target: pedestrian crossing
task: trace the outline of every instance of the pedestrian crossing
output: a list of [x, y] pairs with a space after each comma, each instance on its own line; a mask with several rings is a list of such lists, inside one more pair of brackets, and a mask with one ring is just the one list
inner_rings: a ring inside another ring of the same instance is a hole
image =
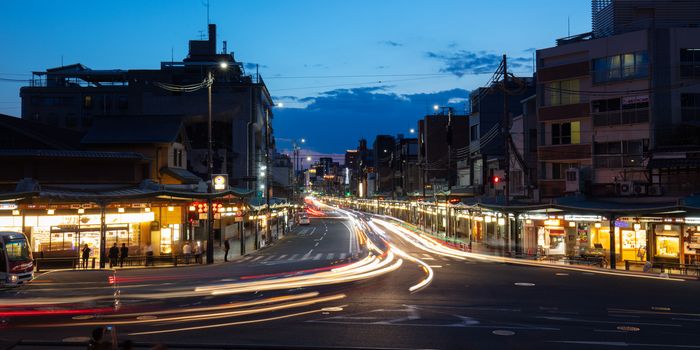
[[251, 255], [242, 257], [239, 261], [242, 262], [260, 263], [279, 262], [308, 261], [333, 260], [345, 260], [351, 257], [348, 253], [308, 253], [306, 254], [273, 254]]

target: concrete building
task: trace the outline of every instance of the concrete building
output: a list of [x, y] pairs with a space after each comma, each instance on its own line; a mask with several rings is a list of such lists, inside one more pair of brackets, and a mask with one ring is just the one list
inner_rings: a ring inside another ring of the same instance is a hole
[[537, 51], [538, 116], [540, 144], [538, 152], [540, 193], [544, 198], [579, 192], [599, 196], [638, 196], [661, 195], [680, 196], [700, 190], [700, 136], [700, 87], [697, 83], [699, 77], [700, 49], [700, 6], [697, 2], [629, 1], [593, 1], [593, 32], [557, 40], [557, 46]]
[[[182, 116], [192, 148], [188, 154], [192, 172], [206, 178], [206, 158], [208, 143], [207, 131], [208, 109], [207, 78], [210, 71], [213, 77], [212, 94], [213, 141], [215, 164], [214, 173], [227, 173], [231, 184], [238, 187], [258, 188], [257, 175], [266, 162], [265, 155], [274, 153], [274, 141], [272, 125], [272, 100], [265, 84], [258, 73], [253, 76], [246, 74], [241, 63], [235, 60], [233, 53], [227, 51], [226, 44], [221, 52], [217, 52], [216, 25], [210, 24], [208, 40], [190, 40], [188, 57], [179, 62], [161, 62], [161, 69], [105, 70], [95, 70], [78, 63], [33, 73], [31, 84], [20, 89], [22, 101], [22, 118], [55, 126], [78, 130], [87, 130], [98, 117], [109, 116], [159, 115], [168, 116]], [[222, 63], [226, 64], [226, 69], [222, 69]]]
[[390, 195], [393, 193], [395, 184], [394, 179], [393, 164], [395, 160], [395, 138], [390, 135], [377, 135], [373, 144], [373, 153], [374, 155], [376, 179], [374, 192], [380, 194], [385, 194]]
[[537, 184], [537, 148], [538, 144], [537, 129], [536, 100], [535, 94], [520, 101], [522, 105], [522, 113], [514, 117], [511, 123], [510, 130], [511, 138], [512, 142], [510, 146], [510, 174], [507, 185], [510, 186], [510, 195], [515, 198], [530, 199], [536, 201], [539, 199], [539, 194], [536, 190]]
[[[445, 191], [449, 189], [448, 180], [451, 186], [457, 184], [457, 170], [456, 165], [459, 159], [459, 152], [467, 147], [469, 142], [468, 131], [468, 115], [449, 115], [444, 111], [439, 114], [428, 115], [418, 122], [418, 145], [419, 151], [418, 160], [421, 168], [420, 189], [427, 195], [431, 195], [436, 191]], [[448, 124], [451, 119], [452, 143], [449, 147]], [[448, 149], [453, 153], [448, 157]]]

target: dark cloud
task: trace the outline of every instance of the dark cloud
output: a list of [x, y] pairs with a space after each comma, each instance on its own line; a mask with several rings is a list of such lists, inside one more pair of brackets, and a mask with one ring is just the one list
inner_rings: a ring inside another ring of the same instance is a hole
[[243, 65], [245, 70], [250, 71], [254, 70], [258, 68], [268, 68], [268, 66], [263, 64], [260, 64], [252, 62], [244, 62]]
[[[502, 59], [502, 55], [481, 51], [458, 50], [454, 52], [427, 52], [426, 57], [440, 61], [444, 64], [440, 69], [440, 72], [453, 74], [459, 77], [469, 74], [482, 74], [494, 72], [498, 67]], [[522, 57], [508, 57], [509, 68], [518, 68], [529, 67], [531, 63], [531, 59]]]
[[392, 47], [399, 47], [403, 46], [403, 44], [395, 41], [389, 40], [384, 40], [386, 41], [381, 41], [380, 44], [381, 44]]
[[[278, 137], [291, 139], [303, 137], [307, 138], [309, 146], [326, 153], [341, 152], [349, 148], [355, 148], [359, 139], [364, 137], [371, 143], [377, 134], [393, 134], [402, 133], [408, 136], [408, 129], [417, 127], [417, 120], [432, 112], [432, 104], [449, 105], [448, 101], [468, 97], [469, 91], [462, 89], [455, 89], [436, 92], [401, 95], [390, 91], [390, 86], [377, 86], [346, 89], [338, 89], [327, 91], [317, 96], [297, 98], [296, 101], [305, 104], [307, 108], [288, 108], [278, 109], [275, 113], [275, 133]], [[452, 104], [456, 111], [464, 111], [464, 103]]]

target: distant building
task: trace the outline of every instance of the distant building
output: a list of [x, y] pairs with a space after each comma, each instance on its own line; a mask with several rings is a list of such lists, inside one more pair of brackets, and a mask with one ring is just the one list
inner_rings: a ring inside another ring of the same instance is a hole
[[395, 151], [395, 138], [390, 135], [377, 135], [373, 144], [373, 155], [374, 153], [376, 179], [375, 186], [375, 192], [381, 194], [387, 194], [391, 195], [395, 187], [394, 179], [393, 164], [396, 158]]
[[[242, 64], [235, 60], [233, 53], [223, 50], [217, 53], [216, 26], [210, 23], [208, 40], [190, 40], [188, 56], [180, 62], [161, 62], [161, 69], [103, 70], [93, 70], [81, 64], [75, 64], [34, 72], [31, 84], [20, 89], [22, 101], [22, 118], [54, 126], [78, 130], [86, 130], [100, 117], [151, 115], [178, 116], [184, 120], [191, 147], [188, 157], [193, 166], [190, 170], [205, 178], [206, 168], [197, 165], [206, 161], [207, 147], [208, 96], [206, 87], [190, 92], [173, 90], [171, 85], [200, 85], [206, 80], [208, 72], [212, 72], [214, 80], [212, 90], [213, 145], [217, 162], [213, 173], [229, 173], [230, 184], [240, 187], [257, 188], [257, 175], [264, 164], [266, 149], [274, 149], [271, 108], [273, 103], [265, 84], [259, 75], [251, 76], [245, 74]], [[220, 68], [222, 63], [228, 64], [226, 69]]]
[[[432, 115], [428, 115], [418, 122], [418, 161], [420, 165], [420, 189], [427, 195], [431, 195], [436, 191], [445, 191], [449, 188], [448, 181], [450, 185], [457, 185], [457, 166], [459, 152], [468, 146], [468, 115], [453, 115], [449, 116], [444, 113]], [[449, 139], [448, 134], [448, 123], [451, 118], [452, 128], [451, 146], [448, 146]]]

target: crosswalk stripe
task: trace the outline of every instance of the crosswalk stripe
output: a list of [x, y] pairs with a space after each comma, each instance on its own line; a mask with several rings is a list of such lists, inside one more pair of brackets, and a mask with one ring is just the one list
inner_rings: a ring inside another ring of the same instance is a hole
[[341, 253], [339, 257], [339, 259], [345, 259], [347, 255], [345, 254], [347, 253]]
[[258, 256], [254, 258], [250, 261], [253, 262], [257, 261], [263, 258], [265, 256]]
[[288, 256], [286, 254], [282, 254], [282, 256], [281, 254], [277, 260], [282, 260], [286, 257]]
[[245, 256], [245, 257], [240, 260], [243, 261], [247, 261], [252, 259], [254, 257], [252, 256]]
[[313, 259], [314, 260], [320, 260], [323, 255], [322, 253], [318, 253]]
[[329, 253], [326, 258], [326, 260], [332, 260], [334, 257], [334, 253]]
[[292, 255], [289, 259], [286, 260], [295, 260], [298, 256], [300, 254], [296, 254]]
[[270, 255], [268, 256], [264, 259], [261, 261], [267, 261], [271, 260], [276, 256], [274, 255]]

